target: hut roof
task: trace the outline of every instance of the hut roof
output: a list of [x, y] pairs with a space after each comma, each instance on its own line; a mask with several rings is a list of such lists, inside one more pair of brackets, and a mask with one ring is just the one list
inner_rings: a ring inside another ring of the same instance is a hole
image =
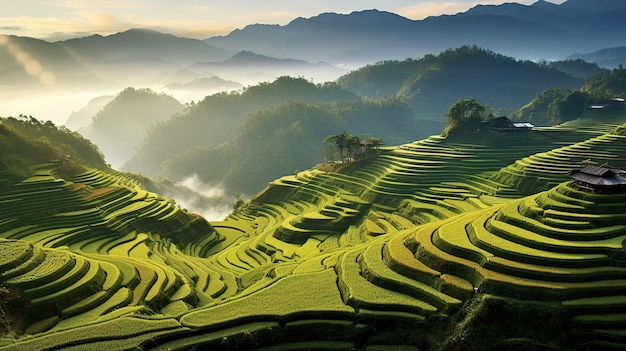
[[570, 177], [575, 180], [581, 181], [589, 184], [603, 186], [613, 186], [626, 185], [626, 171], [620, 169], [601, 167], [592, 165], [588, 165], [580, 170], [575, 170], [570, 173]]

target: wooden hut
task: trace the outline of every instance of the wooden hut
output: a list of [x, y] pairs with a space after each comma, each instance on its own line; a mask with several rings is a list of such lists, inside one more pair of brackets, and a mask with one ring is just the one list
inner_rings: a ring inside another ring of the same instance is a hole
[[626, 193], [626, 171], [620, 169], [591, 165], [587, 165], [581, 169], [570, 172], [570, 176], [571, 180], [570, 185], [579, 190], [590, 192], [610, 194], [611, 193]]

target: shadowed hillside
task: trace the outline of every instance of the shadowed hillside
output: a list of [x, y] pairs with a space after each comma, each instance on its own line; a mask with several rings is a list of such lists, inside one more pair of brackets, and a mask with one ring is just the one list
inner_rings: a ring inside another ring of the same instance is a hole
[[474, 46], [465, 46], [455, 49], [450, 49], [436, 56], [427, 55], [420, 59], [407, 59], [403, 61], [384, 61], [358, 69], [339, 78], [338, 82], [345, 88], [363, 96], [377, 97], [385, 95], [393, 95], [406, 96], [422, 119], [440, 120], [449, 106], [458, 100], [470, 98], [467, 94], [471, 91], [471, 97], [495, 109], [514, 110], [524, 105], [538, 93], [549, 87], [567, 86], [571, 88], [577, 88], [582, 84], [582, 80], [569, 75], [560, 70], [528, 61], [520, 61]]
[[[620, 67], [612, 70], [604, 70], [587, 78], [585, 83], [579, 90], [571, 90], [565, 87], [557, 88], [550, 88], [536, 95], [534, 99], [517, 111], [512, 114], [513, 118], [530, 122], [540, 125], [554, 125], [585, 116], [601, 114], [610, 110], [624, 110], [625, 106], [623, 101], [614, 99], [626, 97], [626, 70]], [[590, 112], [590, 107], [595, 105], [602, 108]]]
[[267, 82], [246, 88], [243, 92], [221, 93], [208, 96], [201, 101], [191, 105], [173, 118], [150, 129], [148, 136], [142, 143], [133, 157], [124, 165], [124, 169], [135, 172], [141, 172], [148, 175], [158, 174], [164, 161], [194, 147], [214, 147], [230, 139], [235, 133], [236, 129], [246, 121], [251, 113], [281, 104], [287, 100], [293, 100], [305, 102], [317, 101], [322, 102], [341, 100], [353, 100], [357, 98], [354, 94], [341, 88], [335, 84], [331, 83], [316, 85], [301, 78], [282, 77], [272, 82]]
[[222, 184], [227, 190], [253, 194], [260, 189], [268, 182], [277, 177], [307, 168], [319, 162], [324, 157], [326, 146], [321, 142], [325, 137], [339, 131], [348, 130], [364, 137], [374, 135], [382, 138], [388, 143], [396, 143], [426, 135], [426, 130], [414, 117], [413, 112], [407, 104], [397, 100], [389, 99], [377, 101], [361, 101], [306, 104], [290, 101], [276, 107], [256, 112], [242, 125], [231, 139], [216, 147], [207, 146], [191, 148], [178, 155], [172, 155], [163, 165], [163, 175], [173, 179], [182, 179], [195, 172], [207, 182]]

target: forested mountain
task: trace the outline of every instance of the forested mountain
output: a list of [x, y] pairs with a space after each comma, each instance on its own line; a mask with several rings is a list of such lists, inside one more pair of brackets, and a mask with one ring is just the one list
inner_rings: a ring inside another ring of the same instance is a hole
[[173, 155], [163, 163], [163, 175], [175, 179], [182, 179], [195, 172], [206, 182], [221, 184], [229, 190], [252, 194], [276, 177], [292, 173], [309, 168], [324, 159], [325, 150], [328, 146], [321, 143], [326, 136], [347, 130], [362, 137], [371, 136], [382, 137], [383, 141], [388, 137], [395, 142], [428, 135], [426, 131], [414, 117], [414, 113], [406, 103], [395, 99], [342, 101], [328, 103], [307, 103], [288, 101], [280, 105], [253, 113], [230, 140], [216, 147], [204, 145], [188, 149], [182, 153]]
[[577, 89], [582, 83], [582, 79], [573, 77], [548, 65], [542, 65], [527, 61], [520, 61], [474, 46], [464, 46], [459, 48], [447, 50], [438, 55], [427, 55], [420, 59], [407, 59], [403, 61], [385, 61], [363, 67], [339, 78], [338, 82], [345, 88], [363, 96], [377, 97], [384, 95], [397, 95], [409, 98], [419, 118], [441, 119], [449, 106], [459, 99], [472, 98], [489, 105], [494, 109], [514, 110], [524, 105], [537, 93], [551, 86], [566, 86]]
[[592, 61], [586, 61], [582, 59], [567, 59], [567, 60], [547, 62], [542, 62], [539, 64], [544, 64], [551, 68], [553, 68], [563, 72], [573, 77], [585, 79], [597, 74], [606, 69], [602, 68]]
[[173, 97], [147, 89], [126, 88], [122, 91], [111, 101], [104, 106], [98, 113], [94, 115], [91, 123], [79, 131], [98, 145], [106, 156], [107, 161], [117, 167], [129, 159], [133, 151], [145, 137], [148, 129], [155, 123], [169, 119], [175, 114], [183, 110], [184, 106]]
[[190, 148], [198, 146], [207, 147], [214, 147], [226, 141], [234, 135], [236, 128], [247, 120], [250, 113], [281, 104], [286, 100], [294, 100], [306, 102], [318, 101], [353, 100], [358, 99], [356, 95], [341, 88], [336, 83], [328, 83], [316, 85], [301, 78], [281, 77], [272, 82], [267, 82], [246, 88], [243, 92], [219, 93], [205, 97], [202, 101], [188, 106], [178, 115], [151, 128], [146, 139], [142, 142], [135, 155], [124, 165], [124, 169], [149, 175], [159, 174], [162, 162]]
[[530, 122], [540, 125], [554, 125], [581, 117], [592, 105], [607, 106], [597, 112], [601, 113], [607, 109], [624, 109], [624, 102], [614, 101], [614, 98], [623, 98], [626, 94], [626, 70], [620, 67], [610, 71], [606, 70], [588, 78], [585, 83], [580, 89], [574, 90], [567, 88], [550, 88], [536, 95], [534, 99], [517, 111], [512, 114], [513, 118]]

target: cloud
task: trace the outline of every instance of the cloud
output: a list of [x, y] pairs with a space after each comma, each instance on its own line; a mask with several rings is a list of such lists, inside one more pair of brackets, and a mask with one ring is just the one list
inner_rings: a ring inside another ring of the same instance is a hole
[[63, 1], [45, 1], [44, 3], [48, 6], [69, 9], [92, 9], [96, 8], [101, 9], [135, 9], [148, 8], [154, 6], [150, 1], [142, 0], [127, 1], [123, 0], [65, 0]]
[[36, 17], [24, 16], [8, 18], [0, 18], [0, 22], [6, 25], [2, 27], [15, 28], [19, 28], [19, 35], [28, 36], [50, 40], [66, 39], [79, 36], [78, 33], [83, 33], [89, 35], [97, 33], [105, 35], [114, 33], [138, 26], [124, 18], [107, 12], [79, 11], [68, 18], [54, 17]]
[[22, 27], [18, 26], [0, 26], [0, 30], [13, 31], [19, 31], [23, 29]]
[[[405, 17], [417, 20], [423, 19], [429, 16], [438, 16], [443, 14], [452, 15], [462, 12], [464, 12], [478, 5], [498, 5], [507, 2], [506, 0], [480, 0], [476, 1], [459, 0], [455, 1], [440, 2], [432, 1], [427, 1], [421, 2], [415, 5], [404, 7], [397, 10], [395, 12]], [[535, 0], [517, 0], [514, 2], [522, 4], [529, 5], [537, 1]], [[566, 1], [565, 0], [547, 0], [558, 5]]]
[[222, 220], [233, 211], [233, 205], [237, 199], [235, 196], [226, 194], [226, 190], [220, 186], [204, 183], [196, 173], [175, 184], [175, 187], [168, 187], [161, 190], [164, 195], [174, 199], [181, 207], [186, 209], [193, 213], [197, 213], [210, 221]]
[[450, 14], [450, 15], [466, 11], [475, 5], [475, 4], [464, 2], [440, 2], [430, 1], [428, 2], [423, 2], [416, 5], [405, 7], [398, 10], [397, 13], [405, 17], [418, 20], [423, 19], [429, 16], [435, 16], [443, 14]]
[[209, 198], [214, 197], [219, 197], [224, 196], [225, 190], [222, 188], [205, 183], [202, 181], [198, 174], [194, 174], [181, 181], [180, 183], [185, 186], [204, 196]]

